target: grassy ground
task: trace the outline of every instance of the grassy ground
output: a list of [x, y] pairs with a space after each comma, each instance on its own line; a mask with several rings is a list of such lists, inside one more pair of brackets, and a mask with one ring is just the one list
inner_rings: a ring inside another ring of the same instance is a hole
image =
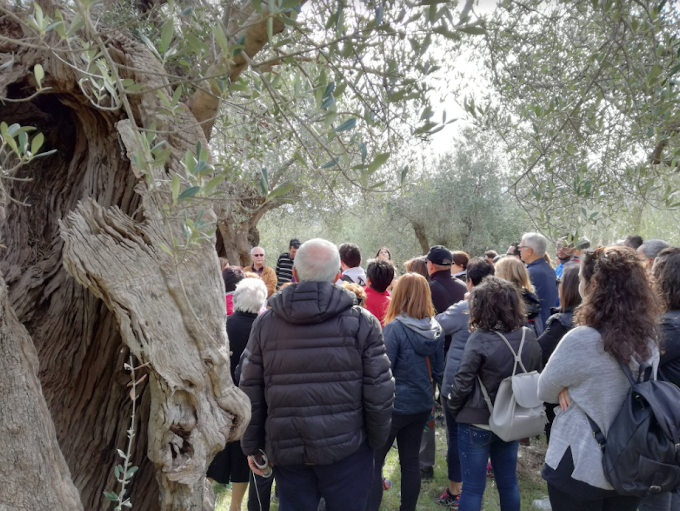
[[[532, 501], [547, 495], [547, 488], [540, 475], [544, 459], [546, 447], [544, 437], [540, 440], [532, 439], [532, 445], [528, 447], [519, 446], [518, 475], [520, 490], [522, 511], [528, 511], [532, 509]], [[434, 481], [423, 481], [417, 511], [442, 511], [446, 509], [434, 504], [433, 499], [440, 495], [447, 483], [447, 472], [445, 459], [447, 447], [443, 429], [438, 426], [436, 439], [437, 443], [437, 451]], [[392, 449], [386, 461], [384, 475], [393, 482], [392, 488], [384, 492], [384, 496], [381, 511], [394, 511], [399, 509], [400, 472], [396, 449]], [[499, 499], [493, 480], [487, 480], [487, 486], [484, 498], [483, 511], [500, 511]], [[215, 485], [216, 498], [217, 502], [216, 511], [228, 511], [231, 498], [231, 491], [226, 485]], [[271, 511], [278, 511], [277, 503], [272, 503]], [[245, 500], [242, 509], [247, 509]]]

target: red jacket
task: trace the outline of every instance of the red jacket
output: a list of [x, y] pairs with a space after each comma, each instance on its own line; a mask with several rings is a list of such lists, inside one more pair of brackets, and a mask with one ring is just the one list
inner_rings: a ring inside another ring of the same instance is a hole
[[367, 297], [365, 301], [365, 307], [370, 312], [380, 321], [381, 325], [383, 324], [383, 320], [386, 314], [391, 298], [391, 297], [387, 291], [380, 293], [369, 286], [364, 287]]

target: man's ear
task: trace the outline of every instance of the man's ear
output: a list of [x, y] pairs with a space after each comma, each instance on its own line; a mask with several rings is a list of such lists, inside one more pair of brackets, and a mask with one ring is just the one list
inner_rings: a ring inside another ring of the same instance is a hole
[[341, 271], [338, 271], [335, 278], [334, 282], [337, 282], [342, 279], [343, 275]]
[[369, 286], [371, 285], [371, 281], [370, 278], [366, 277], [366, 285]]

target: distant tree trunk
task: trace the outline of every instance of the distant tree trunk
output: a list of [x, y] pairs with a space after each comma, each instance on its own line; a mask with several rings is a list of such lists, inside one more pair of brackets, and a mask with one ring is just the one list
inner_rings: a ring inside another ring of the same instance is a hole
[[[89, 511], [111, 509], [101, 492], [115, 489], [114, 466], [120, 461], [115, 449], [124, 447], [130, 420], [129, 378], [122, 370], [130, 352], [149, 367], [149, 383], [142, 386], [133, 462], [140, 467], [129, 488], [135, 510], [199, 510], [203, 507], [204, 477], [208, 463], [227, 440], [238, 438], [250, 418], [247, 398], [231, 383], [222, 285], [214, 243], [195, 249], [175, 266], [171, 257], [160, 250], [159, 243], [171, 244], [170, 236], [182, 237], [180, 221], [164, 222], [160, 209], [163, 191], [150, 191], [129, 160], [135, 149], [129, 139], [130, 124], [123, 113], [95, 109], [79, 90], [77, 74], [48, 53], [1, 42], [0, 58], [13, 57], [14, 65], [0, 75], [0, 95], [17, 99], [30, 95], [36, 88], [31, 68], [40, 61], [47, 73], [43, 84], [53, 89], [26, 102], [0, 104], [0, 120], [34, 126], [46, 135], [45, 147], [59, 152], [25, 167], [19, 177], [33, 177], [31, 182], [15, 182], [7, 191], [31, 206], [8, 205], [2, 236], [7, 248], [0, 253], [0, 268], [9, 286], [9, 302], [32, 337], [40, 362], [40, 380], [59, 443], [84, 508]], [[155, 183], [167, 183], [174, 173], [183, 172], [179, 158], [198, 141], [207, 142], [191, 113], [182, 111], [175, 119], [159, 115], [156, 92], [134, 97], [135, 122], [147, 127], [156, 119], [159, 130], [177, 129], [165, 138], [174, 151], [165, 168], [153, 169]], [[126, 72], [125, 77], [156, 88], [166, 85], [160, 65], [142, 44], [120, 35], [108, 45], [113, 57], [122, 65], [158, 73]], [[23, 486], [18, 492], [40, 494], [42, 481], [22, 472]], [[3, 419], [31, 428], [15, 405], [2, 409]], [[34, 459], [50, 456], [49, 445], [35, 441], [24, 446]], [[12, 373], [0, 373], [0, 386], [5, 387]], [[216, 218], [207, 207], [203, 218]], [[79, 509], [76, 504], [63, 509]]]
[[411, 222], [417, 239], [421, 247], [421, 249], [424, 255], [428, 253], [430, 247], [426, 233], [424, 225], [418, 222]]

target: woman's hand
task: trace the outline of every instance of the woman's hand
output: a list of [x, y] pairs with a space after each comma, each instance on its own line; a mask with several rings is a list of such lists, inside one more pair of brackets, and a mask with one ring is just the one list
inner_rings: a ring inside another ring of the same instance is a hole
[[565, 388], [561, 390], [558, 396], [559, 400], [559, 403], [561, 407], [561, 410], [564, 411], [569, 407], [570, 403], [570, 399], [569, 395], [568, 390], [569, 389]]

